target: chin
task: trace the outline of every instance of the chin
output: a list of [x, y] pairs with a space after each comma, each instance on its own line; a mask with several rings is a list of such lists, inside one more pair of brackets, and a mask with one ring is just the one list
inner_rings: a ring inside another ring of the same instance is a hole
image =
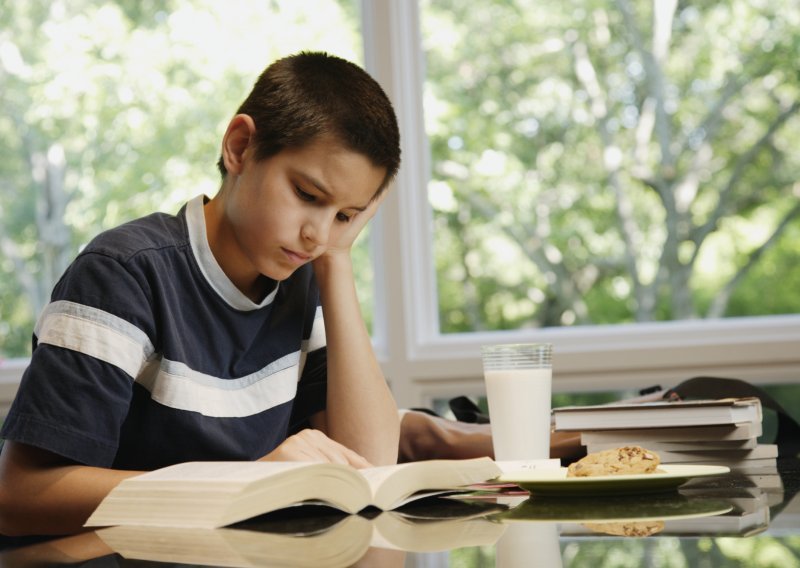
[[263, 276], [274, 281], [278, 281], [279, 282], [284, 281], [291, 277], [296, 271], [299, 267], [298, 268], [284, 269], [275, 269], [265, 270], [261, 272], [262, 276]]

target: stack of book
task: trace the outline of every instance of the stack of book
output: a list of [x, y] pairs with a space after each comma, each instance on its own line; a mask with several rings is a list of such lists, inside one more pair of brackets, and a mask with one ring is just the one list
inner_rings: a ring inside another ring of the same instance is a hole
[[777, 446], [773, 444], [758, 444], [758, 438], [762, 433], [762, 413], [759, 398], [727, 398], [723, 399], [692, 401], [660, 401], [643, 403], [561, 407], [553, 410], [555, 429], [563, 431], [580, 431], [582, 443], [590, 453], [628, 445], [639, 445], [657, 453], [664, 464], [680, 463], [729, 466], [732, 470], [744, 473], [768, 472], [776, 468]]

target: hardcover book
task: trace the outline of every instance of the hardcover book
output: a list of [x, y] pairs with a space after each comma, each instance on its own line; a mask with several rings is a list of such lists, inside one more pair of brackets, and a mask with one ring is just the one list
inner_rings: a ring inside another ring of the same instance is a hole
[[679, 401], [665, 401], [625, 404], [562, 407], [553, 409], [555, 430], [592, 430], [669, 427], [734, 424], [744, 422], [761, 422], [762, 418], [760, 399], [756, 398], [726, 398], [726, 399]]
[[457, 490], [498, 477], [501, 471], [489, 457], [469, 460], [432, 460], [357, 470], [344, 464], [290, 462], [190, 462], [178, 464], [126, 479], [110, 492], [86, 522], [86, 526], [130, 525], [216, 528], [304, 502], [322, 503], [348, 513], [356, 513], [370, 506], [383, 510], [392, 510], [412, 501], [433, 494]]

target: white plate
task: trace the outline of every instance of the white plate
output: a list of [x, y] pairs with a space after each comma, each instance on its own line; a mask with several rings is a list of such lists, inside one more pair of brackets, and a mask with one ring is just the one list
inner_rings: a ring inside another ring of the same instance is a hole
[[497, 482], [513, 483], [534, 494], [549, 495], [626, 494], [649, 493], [669, 490], [676, 488], [692, 478], [725, 474], [731, 470], [725, 466], [719, 466], [684, 464], [663, 464], [659, 466], [660, 472], [647, 474], [597, 476], [593, 477], [567, 477], [567, 468], [560, 468], [556, 470], [540, 470], [518, 471], [500, 475]]
[[546, 470], [553, 471], [561, 469], [561, 463], [560, 459], [536, 459], [532, 460], [523, 460], [495, 461], [496, 465], [500, 468], [503, 476], [520, 474], [523, 475], [527, 472], [535, 470], [537, 471]]

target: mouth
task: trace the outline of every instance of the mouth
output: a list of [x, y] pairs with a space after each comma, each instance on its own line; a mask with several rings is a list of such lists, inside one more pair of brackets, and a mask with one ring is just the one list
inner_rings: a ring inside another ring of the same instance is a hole
[[310, 261], [312, 257], [309, 255], [297, 252], [286, 248], [281, 249], [291, 262], [295, 264], [304, 264]]

